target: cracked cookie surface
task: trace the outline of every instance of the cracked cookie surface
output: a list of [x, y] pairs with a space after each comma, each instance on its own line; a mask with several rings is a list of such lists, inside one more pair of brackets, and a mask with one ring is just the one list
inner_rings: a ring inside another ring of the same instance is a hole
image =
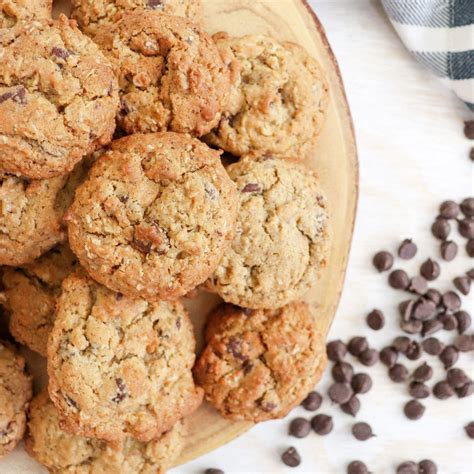
[[90, 36], [94, 36], [104, 28], [116, 23], [126, 12], [131, 12], [142, 9], [182, 17], [187, 17], [195, 23], [200, 23], [202, 18], [202, 4], [201, 0], [72, 0], [73, 9], [72, 12], [72, 17], [77, 20], [82, 30]]
[[115, 128], [115, 117], [119, 104], [117, 79], [109, 62], [91, 40], [80, 32], [63, 14], [58, 21], [43, 21], [26, 24], [15, 31], [2, 47], [2, 60], [0, 66], [0, 168], [5, 172], [33, 179], [45, 179], [67, 173], [87, 154], [110, 142]]
[[10, 315], [9, 329], [12, 335], [17, 341], [42, 355], [46, 357], [47, 340], [54, 324], [56, 301], [60, 293], [61, 284], [65, 277], [72, 273], [78, 265], [77, 259], [66, 243], [55, 247], [29, 265], [18, 268], [4, 268], [2, 279], [4, 288], [5, 306]]
[[328, 241], [328, 216], [327, 205], [315, 172], [294, 161], [285, 159], [274, 159], [268, 156], [247, 156], [227, 168], [230, 177], [236, 184], [240, 202], [235, 235], [230, 249], [226, 251], [216, 270], [206, 284], [209, 290], [217, 293], [227, 302], [250, 308], [278, 308], [291, 301], [301, 298], [316, 281], [319, 272], [326, 264]]
[[37, 20], [42, 19], [51, 19], [52, 0], [0, 0], [0, 29], [5, 28], [10, 28], [16, 26], [19, 21], [28, 21], [33, 19]]
[[184, 18], [165, 15], [155, 12], [142, 11], [127, 14], [114, 26], [102, 30], [94, 39], [114, 65], [118, 77], [121, 102], [121, 109], [117, 117], [118, 123], [127, 133], [171, 131], [199, 136], [209, 132], [219, 121], [222, 110], [227, 102], [229, 89], [229, 73], [220, 56], [217, 48], [207, 33], [198, 26]]
[[178, 302], [169, 303], [165, 302], [150, 303], [140, 299], [129, 298], [109, 290], [93, 281], [82, 272], [76, 272], [63, 281], [61, 295], [58, 300], [56, 320], [48, 342], [48, 359], [49, 393], [53, 402], [59, 410], [67, 431], [112, 442], [122, 441], [127, 435], [142, 441], [149, 441], [170, 429], [180, 419], [197, 409], [202, 399], [202, 390], [195, 386], [191, 371], [195, 358], [195, 342], [192, 325], [182, 304]]
[[120, 450], [113, 449], [104, 442], [71, 434], [60, 428], [60, 414], [48, 397], [47, 392], [43, 392], [32, 400], [28, 415], [28, 432], [25, 444], [27, 453], [55, 474], [164, 474], [183, 449], [186, 432], [186, 421], [178, 421], [173, 428], [158, 438], [147, 443], [140, 442], [130, 438], [125, 439]]
[[22, 438], [25, 430], [26, 420], [25, 412], [29, 401], [31, 397], [31, 379], [25, 372], [25, 362], [23, 358], [15, 352], [12, 346], [0, 341], [0, 457], [13, 450], [18, 443]]
[[217, 45], [226, 61], [238, 65], [234, 71], [229, 102], [218, 125], [205, 139], [209, 142], [238, 157], [251, 152], [270, 153], [276, 156], [306, 159], [313, 151], [316, 140], [322, 127], [329, 98], [328, 83], [320, 66], [301, 46], [287, 42], [281, 42], [266, 36], [246, 36], [239, 38], [234, 38], [224, 33], [219, 33], [214, 36]]
[[205, 334], [206, 346], [195, 366], [194, 373], [197, 383], [204, 389], [206, 398], [225, 418], [258, 422], [286, 416], [293, 407], [300, 403], [321, 377], [326, 364], [326, 356], [324, 340], [315, 327], [315, 321], [306, 304], [302, 302], [295, 302], [276, 310], [248, 310], [225, 304], [215, 309], [208, 321]]
[[234, 231], [237, 208], [235, 185], [229, 178], [220, 161], [219, 152], [212, 150], [202, 143], [185, 135], [169, 133], [134, 135], [113, 142], [109, 151], [102, 155], [93, 166], [85, 183], [78, 188], [74, 202], [67, 214], [68, 230], [71, 248], [92, 277], [106, 286], [129, 296], [139, 296], [149, 300], [171, 299], [184, 295], [201, 283], [214, 271], [222, 255], [229, 247]]

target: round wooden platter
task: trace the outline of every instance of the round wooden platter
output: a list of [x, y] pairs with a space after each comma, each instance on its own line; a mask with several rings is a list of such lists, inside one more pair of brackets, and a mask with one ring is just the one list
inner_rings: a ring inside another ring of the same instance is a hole
[[[317, 170], [329, 202], [331, 221], [331, 248], [328, 266], [323, 272], [317, 285], [306, 297], [314, 312], [316, 322], [322, 333], [326, 335], [334, 317], [342, 290], [354, 225], [358, 193], [358, 167], [356, 147], [350, 112], [337, 62], [329, 45], [323, 28], [317, 17], [304, 0], [204, 0], [205, 29], [211, 33], [224, 30], [233, 35], [258, 34], [270, 35], [280, 40], [293, 41], [305, 47], [319, 61], [329, 78], [331, 90], [331, 98], [325, 125], [311, 161], [306, 164]], [[177, 464], [182, 464], [215, 449], [240, 435], [252, 427], [252, 422], [234, 422], [223, 419], [210, 405], [204, 403], [196, 413], [190, 417], [190, 431], [185, 448]], [[195, 299], [185, 301], [196, 328], [196, 335], [200, 347], [202, 330], [208, 312], [219, 302], [218, 298], [201, 292]], [[0, 472], [7, 474], [19, 472], [45, 472], [39, 467], [35, 470], [20, 446], [15, 452], [0, 461]], [[42, 386], [45, 380], [44, 360], [27, 353], [28, 364], [35, 377], [35, 387]], [[69, 5], [67, 0], [55, 2], [55, 12], [67, 12]]]

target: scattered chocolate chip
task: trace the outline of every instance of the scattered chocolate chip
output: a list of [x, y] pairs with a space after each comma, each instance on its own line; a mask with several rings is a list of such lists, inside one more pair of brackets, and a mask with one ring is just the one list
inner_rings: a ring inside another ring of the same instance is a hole
[[425, 406], [417, 400], [411, 400], [405, 404], [404, 409], [404, 413], [407, 418], [411, 420], [417, 420], [421, 418], [424, 414], [425, 410]]
[[425, 382], [431, 379], [433, 375], [433, 371], [432, 367], [425, 362], [424, 363], [415, 369], [413, 373], [413, 379], [418, 382]]
[[422, 342], [422, 347], [424, 351], [428, 354], [433, 356], [437, 356], [440, 355], [446, 345], [434, 337], [430, 337]]
[[462, 369], [456, 368], [452, 368], [447, 371], [446, 380], [451, 387], [455, 389], [460, 388], [469, 382], [470, 380], [466, 373]]
[[418, 360], [421, 356], [422, 352], [422, 348], [420, 343], [416, 341], [411, 341], [409, 346], [405, 354], [406, 357], [410, 360]]
[[400, 327], [405, 333], [410, 334], [416, 334], [420, 333], [423, 327], [423, 325], [421, 321], [417, 320], [413, 320], [409, 321], [403, 321], [400, 323]]
[[441, 240], [445, 241], [449, 235], [451, 230], [451, 226], [448, 221], [448, 220], [440, 217], [435, 220], [435, 221], [432, 225], [431, 229], [433, 236], [440, 240]]
[[454, 348], [461, 352], [466, 352], [473, 351], [474, 349], [474, 341], [473, 336], [462, 334], [464, 335], [460, 335], [455, 339], [454, 344]]
[[432, 301], [438, 306], [441, 301], [442, 295], [441, 297], [441, 293], [437, 290], [433, 289], [429, 289], [425, 296], [428, 299]]
[[357, 461], [352, 461], [347, 467], [347, 474], [369, 474], [369, 471], [367, 467], [363, 462], [356, 460]]
[[351, 383], [351, 386], [355, 394], [362, 394], [367, 393], [371, 389], [373, 384], [371, 378], [368, 374], [364, 373], [359, 373], [353, 376]]
[[474, 439], [474, 422], [471, 422], [464, 426], [464, 428], [465, 432], [469, 438]]
[[127, 388], [122, 378], [117, 378], [116, 377], [115, 382], [117, 386], [117, 392], [113, 399], [112, 397], [112, 402], [116, 403], [120, 403], [121, 402], [128, 396], [127, 389]]
[[262, 190], [261, 186], [259, 184], [255, 183], [248, 183], [250, 184], [246, 184], [242, 190], [243, 193], [260, 193]]
[[431, 259], [427, 259], [421, 266], [420, 269], [420, 273], [425, 279], [429, 281], [433, 281], [437, 279], [439, 277], [440, 273], [440, 265], [435, 261]]
[[455, 219], [459, 214], [460, 210], [460, 206], [455, 202], [451, 200], [448, 200], [443, 202], [440, 206], [439, 211], [439, 215], [444, 218], [447, 219]]
[[290, 447], [281, 455], [281, 459], [284, 464], [290, 467], [297, 467], [301, 462], [301, 458], [298, 452], [294, 447]]
[[353, 376], [354, 372], [352, 365], [346, 362], [339, 361], [334, 364], [332, 371], [332, 375], [333, 379], [337, 382], [344, 383], [350, 383]]
[[367, 339], [364, 337], [355, 337], [351, 338], [348, 344], [348, 350], [350, 354], [356, 357], [357, 357], [369, 347]]
[[401, 244], [398, 250], [398, 254], [400, 258], [407, 260], [411, 259], [412, 258], [416, 255], [417, 251], [417, 247], [415, 243], [410, 239], [405, 239]]
[[57, 57], [61, 59], [66, 60], [71, 54], [68, 50], [58, 47], [53, 47], [52, 50], [52, 54]]
[[474, 239], [474, 219], [472, 218], [464, 218], [466, 219], [459, 220], [458, 223], [458, 230], [461, 235], [462, 236], [468, 239]]
[[328, 393], [329, 397], [334, 403], [339, 404], [343, 404], [349, 401], [353, 394], [351, 387], [348, 384], [336, 382], [329, 387]]
[[408, 288], [410, 281], [407, 273], [403, 270], [393, 270], [389, 275], [389, 280], [388, 278], [389, 284], [390, 286], [395, 289], [404, 289]]
[[445, 261], [452, 261], [457, 256], [458, 250], [458, 245], [453, 241], [446, 241], [441, 244], [440, 248], [441, 256]]
[[448, 369], [452, 367], [457, 361], [459, 357], [459, 353], [456, 347], [450, 345], [445, 347], [439, 356], [440, 359], [443, 363], [445, 369]]
[[464, 398], [470, 396], [474, 393], [474, 381], [473, 383], [472, 381], [467, 383], [461, 387], [456, 389], [456, 393], [459, 399], [460, 398]]
[[433, 461], [429, 460], [423, 460], [418, 463], [419, 474], [437, 474], [437, 467], [435, 463]]
[[445, 400], [451, 397], [455, 394], [454, 389], [449, 385], [447, 381], [440, 381], [435, 384], [433, 388], [433, 395], [437, 398], [441, 400]]
[[380, 310], [376, 309], [372, 310], [367, 316], [367, 323], [369, 327], [373, 330], [379, 330], [383, 328], [385, 324], [385, 319], [383, 314]]
[[468, 295], [470, 290], [471, 282], [471, 280], [466, 276], [462, 276], [460, 277], [456, 277], [453, 281], [455, 287], [456, 287], [458, 291], [464, 295]]
[[359, 423], [355, 423], [352, 427], [352, 433], [355, 438], [360, 441], [365, 441], [375, 436], [372, 431], [372, 429], [369, 424], [368, 424], [364, 422], [357, 422]]
[[376, 269], [380, 272], [388, 271], [391, 267], [392, 269], [394, 259], [393, 258], [392, 254], [386, 251], [381, 251], [376, 254], [373, 258], [373, 264]]
[[473, 217], [474, 215], [474, 200], [473, 196], [468, 198], [464, 199], [461, 203], [460, 207], [463, 214], [467, 217]]
[[467, 138], [473, 140], [474, 138], [474, 120], [470, 121], [466, 121], [464, 124], [464, 133]]
[[153, 8], [162, 9], [163, 7], [163, 1], [161, 0], [147, 0], [147, 3], [148, 7]]
[[430, 391], [429, 387], [425, 384], [420, 382], [414, 381], [409, 384], [408, 391], [410, 395], [411, 396], [415, 399], [423, 399], [429, 397], [430, 393]]
[[312, 418], [311, 423], [312, 428], [317, 434], [322, 435], [326, 435], [332, 431], [333, 427], [333, 422], [332, 417], [323, 414], [319, 414]]
[[303, 418], [296, 418], [291, 421], [289, 428], [289, 435], [299, 438], [304, 438], [309, 434], [311, 429], [311, 425], [309, 421]]
[[369, 348], [364, 351], [360, 354], [358, 358], [359, 362], [366, 366], [373, 366], [378, 360], [378, 353], [375, 349], [371, 349]]
[[469, 257], [474, 258], [474, 239], [469, 239], [466, 245], [466, 251]]
[[411, 319], [416, 301], [412, 299], [408, 300], [405, 300], [399, 304], [399, 309], [400, 315], [404, 321], [408, 321]]
[[432, 318], [436, 312], [436, 306], [434, 302], [428, 299], [420, 298], [415, 305], [412, 316], [416, 319], [422, 321]]
[[122, 293], [118, 292], [117, 292], [115, 296], [116, 301], [121, 301], [123, 299], [124, 295]]
[[352, 396], [350, 400], [344, 404], [340, 405], [341, 410], [345, 413], [355, 417], [358, 412], [359, 412], [361, 405], [360, 401], [357, 396]]
[[0, 104], [12, 98], [14, 94], [14, 93], [10, 91], [0, 95]]
[[447, 291], [442, 297], [442, 302], [445, 308], [452, 311], [456, 311], [460, 309], [461, 305], [461, 300], [458, 294], [453, 291]]
[[335, 340], [327, 343], [327, 353], [329, 360], [335, 362], [340, 361], [346, 356], [347, 350], [346, 345], [340, 340]]
[[68, 406], [72, 407], [71, 408], [77, 409], [79, 408], [79, 404], [78, 406], [77, 402], [67, 395], [63, 395], [64, 398]]
[[471, 318], [470, 314], [465, 311], [459, 311], [454, 314], [454, 316], [457, 321], [457, 327], [459, 334], [463, 334], [471, 325]]
[[392, 345], [397, 351], [403, 354], [406, 352], [409, 346], [411, 341], [408, 337], [404, 336], [398, 336], [393, 340]]
[[432, 335], [444, 328], [443, 327], [443, 323], [440, 320], [436, 319], [430, 319], [432, 320], [424, 321], [421, 333], [423, 337]]
[[393, 367], [393, 366], [396, 362], [398, 358], [398, 352], [392, 347], [385, 347], [380, 351], [379, 358], [382, 363], [388, 367]]
[[396, 474], [419, 474], [418, 467], [416, 463], [412, 461], [406, 461], [398, 466], [396, 472]]
[[311, 391], [303, 401], [301, 404], [307, 411], [315, 411], [319, 409], [322, 403], [322, 397], [319, 392], [313, 391]]
[[428, 287], [427, 282], [422, 276], [416, 276], [411, 279], [409, 287], [409, 290], [414, 293], [421, 295], [423, 295], [428, 291]]
[[205, 470], [205, 474], [224, 474], [224, 471], [220, 469], [213, 468], [209, 468]]
[[397, 363], [390, 368], [388, 373], [391, 380], [396, 383], [400, 383], [405, 381], [407, 380], [409, 376], [408, 369], [403, 365], [399, 363]]
[[438, 319], [442, 324], [443, 325], [443, 329], [447, 331], [451, 331], [457, 329], [458, 322], [454, 315], [449, 313], [442, 313], [437, 317]]
[[10, 91], [0, 95], [0, 104], [8, 100], [11, 100], [21, 105], [26, 105], [28, 101], [27, 102], [26, 94], [26, 90], [24, 86], [20, 86], [14, 91]]
[[227, 352], [237, 359], [244, 361], [248, 360], [248, 357], [242, 353], [242, 345], [240, 340], [236, 337], [231, 337], [230, 336], [229, 341], [227, 345]]

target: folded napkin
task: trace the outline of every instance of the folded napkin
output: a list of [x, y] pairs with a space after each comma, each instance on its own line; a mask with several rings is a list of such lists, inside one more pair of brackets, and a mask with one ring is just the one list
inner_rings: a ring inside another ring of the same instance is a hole
[[406, 46], [417, 60], [429, 68], [445, 82], [469, 108], [474, 113], [474, 0], [382, 0], [383, 5], [395, 29]]

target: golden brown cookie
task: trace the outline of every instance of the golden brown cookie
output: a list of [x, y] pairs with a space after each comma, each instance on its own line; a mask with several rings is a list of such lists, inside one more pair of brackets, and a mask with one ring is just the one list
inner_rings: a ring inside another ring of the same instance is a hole
[[249, 420], [257, 422], [286, 416], [293, 407], [300, 403], [319, 380], [326, 366], [326, 354], [324, 340], [315, 327], [315, 321], [306, 304], [302, 302], [295, 302], [276, 310], [247, 310], [231, 305], [220, 305], [211, 315], [206, 328], [206, 347], [196, 363], [194, 373], [197, 383], [204, 389], [206, 398], [225, 417], [230, 419]]
[[103, 52], [112, 62], [118, 75], [121, 101], [121, 109], [117, 118], [120, 126], [128, 133], [170, 131], [200, 136], [208, 132], [218, 124], [222, 110], [227, 103], [229, 90], [229, 73], [220, 56], [217, 48], [207, 33], [198, 26], [184, 18], [165, 15], [156, 12], [141, 11], [127, 14], [116, 24], [99, 32], [94, 39], [101, 47]]
[[319, 271], [326, 265], [328, 242], [328, 214], [326, 201], [315, 172], [292, 160], [270, 158], [268, 155], [261, 157], [246, 156], [226, 169], [237, 186], [240, 202], [235, 236], [230, 250], [225, 253], [217, 269], [207, 283], [207, 287], [218, 294], [227, 302], [250, 308], [278, 308], [294, 300], [300, 299], [317, 280]]
[[64, 431], [61, 427], [59, 413], [49, 398], [46, 391], [33, 398], [29, 411], [28, 430], [25, 447], [29, 455], [34, 458], [54, 474], [163, 474], [172, 464], [182, 450], [186, 433], [186, 422], [178, 421], [174, 427], [158, 438], [147, 443], [143, 443], [127, 437], [119, 449], [114, 449], [105, 443], [95, 439], [81, 437]]
[[31, 396], [31, 379], [25, 372], [25, 362], [23, 358], [15, 352], [13, 348], [0, 340], [0, 457], [13, 450], [18, 443], [23, 438], [26, 422], [26, 417], [25, 413]]
[[205, 137], [207, 141], [237, 156], [253, 152], [263, 153], [267, 152], [279, 157], [306, 158], [313, 152], [314, 145], [322, 127], [329, 98], [328, 83], [320, 65], [300, 46], [287, 42], [281, 42], [266, 36], [246, 36], [239, 38], [234, 38], [224, 33], [215, 35], [216, 42], [226, 62], [239, 65], [233, 76], [229, 104], [215, 130]]
[[9, 326], [11, 333], [16, 340], [46, 357], [46, 347], [49, 334], [53, 326], [55, 316], [56, 302], [60, 292], [61, 284], [64, 278], [74, 271], [78, 264], [77, 259], [66, 243], [55, 247], [32, 263], [18, 268], [4, 268], [2, 278], [4, 288], [3, 292], [5, 299], [4, 305], [10, 314]]
[[110, 149], [94, 164], [85, 183], [78, 188], [74, 202], [66, 217], [71, 248], [82, 264], [94, 279], [114, 290], [130, 296], [138, 296], [152, 301], [174, 298], [184, 295], [201, 283], [213, 272], [232, 239], [237, 209], [235, 186], [229, 178], [219, 159], [219, 152], [212, 150], [202, 143], [186, 135], [169, 133], [134, 135], [113, 142]]
[[13, 37], [2, 49], [2, 60], [0, 64], [0, 168], [3, 172], [34, 179], [46, 179], [69, 172], [77, 162], [87, 154], [110, 142], [115, 128], [115, 116], [119, 105], [117, 81], [110, 64], [94, 43], [74, 26], [75, 22], [69, 21], [63, 14], [59, 20], [29, 23], [21, 28], [16, 28]]
[[128, 435], [145, 442], [155, 438], [170, 429], [177, 421], [195, 410], [202, 401], [202, 390], [194, 385], [191, 371], [195, 358], [195, 342], [192, 325], [184, 308], [179, 302], [171, 303], [164, 302], [150, 303], [140, 299], [133, 299], [111, 291], [95, 282], [81, 272], [69, 276], [63, 282], [61, 295], [58, 300], [56, 319], [48, 343], [49, 394], [64, 419], [64, 426], [69, 432], [110, 441], [121, 441]]
[[73, 9], [72, 12], [72, 17], [78, 21], [79, 25], [84, 32], [90, 36], [94, 36], [102, 30], [120, 20], [124, 13], [137, 11], [142, 9], [176, 16], [187, 17], [195, 23], [200, 23], [202, 18], [202, 5], [201, 0], [72, 0]]
[[16, 26], [18, 22], [23, 21], [48, 19], [51, 18], [52, 0], [0, 0], [0, 28], [10, 28]]

